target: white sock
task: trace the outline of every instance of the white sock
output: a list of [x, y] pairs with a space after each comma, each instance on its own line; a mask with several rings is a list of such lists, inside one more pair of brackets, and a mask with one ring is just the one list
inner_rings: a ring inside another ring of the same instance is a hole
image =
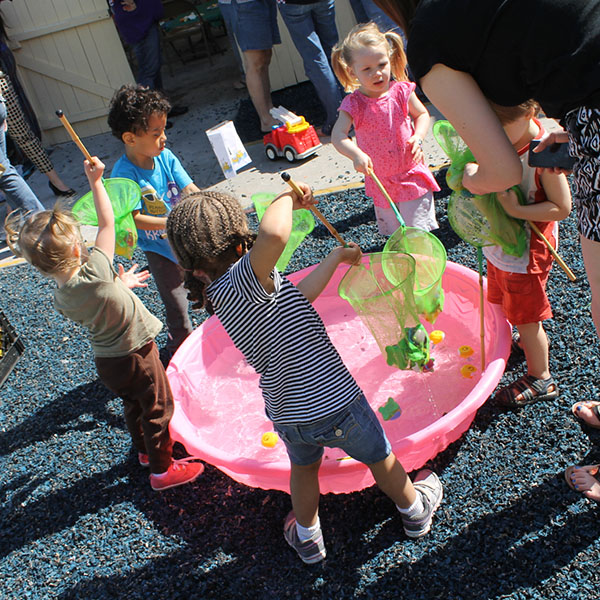
[[296, 526], [298, 535], [300, 541], [305, 541], [310, 539], [314, 537], [320, 530], [320, 521], [318, 517], [316, 523], [312, 526], [308, 527], [304, 527], [300, 525], [300, 524], [296, 522]]
[[409, 507], [405, 509], [397, 506], [398, 511], [403, 515], [408, 516], [413, 516], [422, 513], [424, 509], [424, 506], [421, 497], [419, 493], [417, 493], [415, 502]]

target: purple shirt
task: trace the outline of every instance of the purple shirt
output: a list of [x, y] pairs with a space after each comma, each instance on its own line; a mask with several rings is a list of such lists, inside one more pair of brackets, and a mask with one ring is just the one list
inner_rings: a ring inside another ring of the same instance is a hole
[[121, 35], [126, 42], [131, 45], [136, 44], [144, 38], [152, 25], [163, 17], [164, 11], [161, 0], [135, 0], [136, 8], [132, 11], [123, 10], [122, 0], [108, 0], [114, 17], [115, 23]]

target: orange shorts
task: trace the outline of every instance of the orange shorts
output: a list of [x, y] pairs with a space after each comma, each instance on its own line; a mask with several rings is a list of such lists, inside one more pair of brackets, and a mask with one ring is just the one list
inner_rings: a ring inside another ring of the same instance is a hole
[[553, 317], [552, 310], [545, 290], [549, 272], [537, 274], [513, 273], [503, 271], [497, 268], [488, 261], [487, 266], [487, 298], [490, 303], [501, 305], [506, 318], [514, 325], [539, 322]]

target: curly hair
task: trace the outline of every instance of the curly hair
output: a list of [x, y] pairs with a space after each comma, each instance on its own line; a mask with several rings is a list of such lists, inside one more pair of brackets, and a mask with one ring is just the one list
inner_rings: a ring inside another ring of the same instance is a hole
[[207, 280], [193, 275], [194, 270], [221, 274], [239, 258], [239, 249], [244, 252], [250, 249], [257, 235], [249, 230], [246, 217], [239, 202], [234, 197], [224, 193], [213, 191], [205, 191], [188, 195], [176, 205], [168, 216], [166, 228], [169, 242], [179, 264], [185, 270], [184, 285], [189, 292], [188, 299], [194, 303], [192, 308], [203, 308], [207, 302], [205, 291]]
[[390, 61], [391, 73], [398, 82], [407, 80], [406, 68], [407, 62], [402, 39], [399, 35], [392, 31], [382, 33], [374, 22], [365, 24], [359, 24], [350, 31], [344, 40], [336, 45], [332, 50], [331, 63], [334, 72], [346, 92], [351, 92], [359, 88], [360, 84], [351, 71], [353, 61], [352, 53], [366, 47], [377, 47], [385, 45], [388, 49]]
[[168, 114], [171, 108], [170, 102], [160, 91], [150, 89], [144, 86], [127, 84], [120, 87], [111, 98], [108, 117], [108, 124], [113, 134], [117, 139], [122, 140], [122, 135], [127, 132], [131, 132], [135, 134], [144, 133], [148, 130], [148, 120], [154, 114]]
[[5, 229], [7, 233], [7, 244], [16, 256], [21, 256], [43, 274], [49, 276], [75, 268], [81, 264], [81, 258], [73, 253], [74, 245], [82, 242], [79, 225], [69, 210], [57, 202], [52, 210], [46, 210], [34, 213], [24, 214], [18, 210], [10, 212], [5, 221]]

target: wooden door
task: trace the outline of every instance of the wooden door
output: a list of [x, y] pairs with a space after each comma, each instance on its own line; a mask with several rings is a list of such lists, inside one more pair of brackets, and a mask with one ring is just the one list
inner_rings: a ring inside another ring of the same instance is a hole
[[62, 109], [81, 138], [109, 131], [106, 120], [109, 102], [115, 90], [125, 83], [133, 83], [134, 79], [117, 32], [109, 14], [106, 0], [19, 0], [14, 2], [3, 2], [1, 10], [19, 70], [20, 78], [39, 120], [46, 143], [66, 142], [68, 135], [56, 117], [55, 110]]

